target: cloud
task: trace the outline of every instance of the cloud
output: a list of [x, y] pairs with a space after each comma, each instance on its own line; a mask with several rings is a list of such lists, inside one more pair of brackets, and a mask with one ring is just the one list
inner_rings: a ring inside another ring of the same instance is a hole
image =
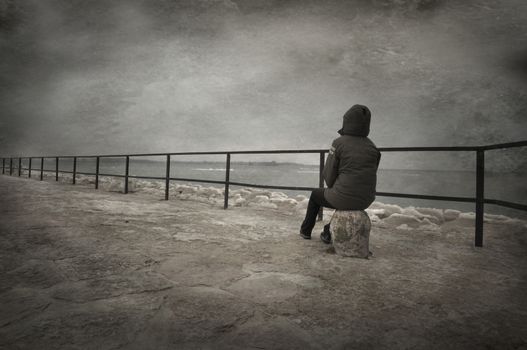
[[2, 0], [0, 4], [2, 56], [0, 60], [0, 102], [3, 110], [0, 128], [0, 148], [11, 153], [86, 153], [153, 152], [176, 150], [307, 148], [327, 147], [339, 126], [342, 114], [353, 104], [359, 102], [369, 105], [373, 112], [372, 138], [381, 146], [459, 145], [516, 140], [526, 121], [518, 117], [526, 109], [525, 80], [515, 73], [522, 71], [521, 56], [514, 56], [526, 27], [524, 4], [516, 0], [498, 1], [476, 0], [466, 2], [393, 0], [359, 1], [189, 1], [90, 1], [70, 0], [13, 2]]

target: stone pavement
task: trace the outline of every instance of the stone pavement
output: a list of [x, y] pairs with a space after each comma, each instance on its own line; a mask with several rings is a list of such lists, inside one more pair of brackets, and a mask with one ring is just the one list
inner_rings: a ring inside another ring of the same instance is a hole
[[152, 196], [98, 191], [88, 187], [4, 176], [0, 176], [0, 349], [368, 349], [527, 349], [527, 232], [523, 225], [485, 225], [485, 248], [473, 248], [473, 227], [445, 226], [441, 232], [396, 230], [388, 227], [372, 227], [369, 246], [375, 255], [369, 260], [339, 257], [317, 239], [307, 241], [299, 238], [297, 232], [301, 217], [269, 209], [235, 208], [227, 210], [208, 204], [177, 200], [164, 201]]

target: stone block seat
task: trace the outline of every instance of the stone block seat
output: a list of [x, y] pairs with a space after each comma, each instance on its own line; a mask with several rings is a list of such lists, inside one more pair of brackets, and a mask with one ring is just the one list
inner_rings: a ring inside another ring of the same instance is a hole
[[367, 213], [362, 210], [335, 210], [335, 211], [330, 221], [330, 231], [334, 248], [337, 254], [342, 256], [368, 258], [369, 254], [369, 237], [371, 226], [371, 222]]

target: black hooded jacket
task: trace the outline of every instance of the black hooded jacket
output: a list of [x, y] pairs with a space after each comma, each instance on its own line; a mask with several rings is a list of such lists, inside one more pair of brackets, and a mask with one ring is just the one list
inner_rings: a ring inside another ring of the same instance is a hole
[[344, 210], [364, 210], [375, 200], [376, 186], [376, 175], [381, 155], [374, 143], [368, 138], [371, 114], [367, 107], [360, 105], [355, 105], [346, 112], [343, 118], [343, 127], [337, 132], [342, 135], [333, 141], [323, 172], [323, 176], [328, 188], [325, 189], [324, 198], [337, 209]]

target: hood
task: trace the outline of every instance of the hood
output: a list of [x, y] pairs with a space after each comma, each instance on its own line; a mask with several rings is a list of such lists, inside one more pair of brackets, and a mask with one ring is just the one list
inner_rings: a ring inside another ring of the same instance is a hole
[[371, 113], [367, 106], [356, 104], [349, 109], [343, 116], [343, 127], [337, 132], [341, 135], [361, 136], [364, 137], [368, 136], [370, 128]]

